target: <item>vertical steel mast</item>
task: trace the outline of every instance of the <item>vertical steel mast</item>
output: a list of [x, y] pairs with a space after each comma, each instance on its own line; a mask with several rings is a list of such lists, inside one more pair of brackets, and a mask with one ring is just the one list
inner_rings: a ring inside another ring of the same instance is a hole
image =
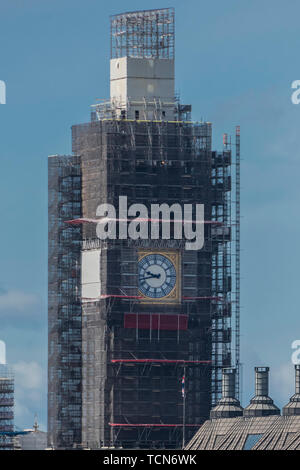
[[236, 126], [236, 163], [235, 186], [235, 231], [235, 352], [236, 374], [236, 386], [237, 390], [236, 397], [240, 398], [240, 365], [241, 367], [240, 360], [240, 126]]

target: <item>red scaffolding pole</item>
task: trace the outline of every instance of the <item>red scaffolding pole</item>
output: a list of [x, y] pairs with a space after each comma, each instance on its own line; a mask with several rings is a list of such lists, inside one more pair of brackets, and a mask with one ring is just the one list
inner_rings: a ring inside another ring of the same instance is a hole
[[[113, 294], [103, 294], [98, 297], [92, 298], [88, 298], [82, 297], [83, 300], [90, 300], [90, 301], [109, 298], [131, 299], [141, 299], [145, 297], [141, 296], [129, 295]], [[204, 296], [199, 296], [195, 297], [189, 296], [187, 297], [182, 297], [182, 300], [208, 300], [221, 301], [225, 301], [224, 299], [220, 297]]]
[[144, 222], [167, 223], [181, 223], [185, 224], [189, 223], [196, 224], [204, 224], [219, 225], [223, 225], [223, 222], [215, 221], [214, 220], [210, 221], [200, 220], [201, 221], [195, 220], [187, 220], [183, 219], [175, 220], [177, 219], [172, 220], [168, 220], [147, 218], [138, 218], [126, 219], [128, 218], [123, 219], [115, 218], [104, 217], [96, 219], [88, 218], [81, 218], [68, 220], [64, 222], [70, 225], [77, 225], [87, 223], [92, 223], [96, 224], [100, 223], [107, 223], [112, 221], [117, 222]]
[[199, 361], [187, 360], [179, 360], [159, 359], [150, 359], [146, 358], [148, 359], [111, 359], [111, 363], [166, 363], [187, 364], [210, 364], [213, 362], [210, 360], [203, 360]]
[[82, 300], [87, 300], [91, 302], [96, 301], [103, 299], [111, 298], [130, 299], [139, 299], [143, 298], [142, 296], [126, 295], [122, 295], [104, 294], [100, 295], [100, 296], [92, 298], [85, 297], [81, 297]]
[[[151, 424], [139, 424], [119, 423], [112, 423], [108, 422], [109, 426], [116, 427], [182, 427], [183, 425], [182, 423], [178, 424], [159, 424], [155, 423]], [[194, 427], [200, 427], [200, 424], [185, 424], [185, 426]]]

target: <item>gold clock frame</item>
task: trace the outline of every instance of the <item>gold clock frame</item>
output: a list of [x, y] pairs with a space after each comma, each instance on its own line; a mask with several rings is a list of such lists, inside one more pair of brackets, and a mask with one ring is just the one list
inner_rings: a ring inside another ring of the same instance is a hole
[[141, 298], [141, 302], [149, 304], [160, 304], [181, 303], [181, 257], [179, 251], [171, 250], [150, 250], [142, 249], [138, 251], [138, 263], [146, 256], [153, 254], [159, 254], [169, 259], [173, 264], [175, 268], [176, 272], [176, 281], [175, 285], [169, 294], [165, 296], [158, 299], [152, 298], [146, 296], [140, 291], [138, 291], [138, 294]]

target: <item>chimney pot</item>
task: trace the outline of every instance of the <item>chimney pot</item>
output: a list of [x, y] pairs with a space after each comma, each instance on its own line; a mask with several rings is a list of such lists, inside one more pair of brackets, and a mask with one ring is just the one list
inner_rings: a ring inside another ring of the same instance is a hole
[[236, 368], [227, 368], [222, 370], [222, 398], [218, 402], [216, 406], [211, 410], [210, 417], [212, 419], [225, 418], [229, 418], [238, 416], [242, 416], [243, 412], [243, 408], [240, 406], [240, 402], [235, 398], [236, 376]]
[[296, 415], [300, 415], [300, 365], [295, 365], [295, 393], [290, 399], [289, 403], [283, 407], [283, 415], [286, 416]]
[[251, 399], [250, 403], [244, 410], [244, 417], [257, 417], [273, 415], [279, 415], [280, 411], [268, 394], [269, 392], [269, 367], [255, 367], [255, 396]]

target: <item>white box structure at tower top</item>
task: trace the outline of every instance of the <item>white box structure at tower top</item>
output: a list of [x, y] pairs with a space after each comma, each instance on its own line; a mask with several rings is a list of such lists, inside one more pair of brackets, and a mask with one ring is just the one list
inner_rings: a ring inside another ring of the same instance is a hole
[[176, 104], [174, 85], [174, 45], [175, 39], [174, 8], [166, 9], [131, 12], [117, 15], [111, 17], [111, 50], [110, 73], [110, 104], [117, 118], [148, 120], [174, 120]]

